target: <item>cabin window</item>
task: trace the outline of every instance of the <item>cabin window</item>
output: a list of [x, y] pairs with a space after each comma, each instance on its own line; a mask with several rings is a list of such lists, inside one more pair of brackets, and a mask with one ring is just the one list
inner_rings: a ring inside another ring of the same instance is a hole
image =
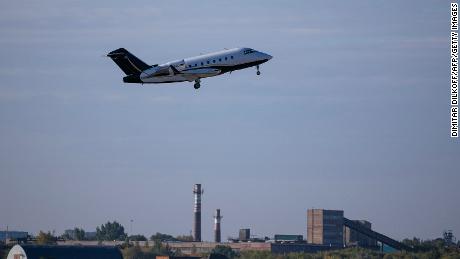
[[210, 64], [210, 61], [208, 59], [207, 64]]
[[227, 60], [227, 57], [225, 57], [225, 60]]
[[231, 56], [231, 60], [232, 59], [235, 57]]
[[197, 65], [198, 64], [193, 65], [196, 67]]
[[216, 63], [216, 60], [213, 60], [213, 63]]
[[204, 65], [202, 61], [201, 63], [202, 67]]
[[223, 61], [221, 60], [223, 59], [219, 58], [219, 62]]
[[187, 66], [190, 68], [193, 66], [189, 65]]

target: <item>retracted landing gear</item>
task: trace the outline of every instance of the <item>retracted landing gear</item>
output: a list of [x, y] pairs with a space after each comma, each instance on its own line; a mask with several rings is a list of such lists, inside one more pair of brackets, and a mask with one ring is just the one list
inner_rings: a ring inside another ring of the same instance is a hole
[[259, 75], [261, 74], [259, 70], [259, 65], [256, 66], [257, 72], [256, 74]]
[[200, 87], [200, 79], [196, 79], [194, 84], [194, 88], [197, 89], [201, 88]]

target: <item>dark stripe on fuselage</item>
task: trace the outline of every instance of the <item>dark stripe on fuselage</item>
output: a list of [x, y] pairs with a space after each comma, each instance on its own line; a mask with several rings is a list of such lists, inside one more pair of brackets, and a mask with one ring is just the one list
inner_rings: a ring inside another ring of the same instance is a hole
[[241, 64], [236, 65], [228, 67], [224, 66], [218, 67], [214, 67], [221, 70], [221, 74], [228, 72], [229, 72], [246, 68], [254, 66], [259, 65], [268, 61], [268, 59], [263, 59], [265, 60], [261, 60], [247, 63]]
[[206, 68], [213, 68], [218, 69], [222, 72], [218, 73], [221, 74], [229, 72], [246, 68], [254, 66], [259, 65], [268, 61], [268, 59], [263, 59], [265, 60], [262, 60], [246, 63], [234, 65], [226, 66], [213, 65], [207, 66], [196, 67], [187, 69], [181, 71], [191, 71]]

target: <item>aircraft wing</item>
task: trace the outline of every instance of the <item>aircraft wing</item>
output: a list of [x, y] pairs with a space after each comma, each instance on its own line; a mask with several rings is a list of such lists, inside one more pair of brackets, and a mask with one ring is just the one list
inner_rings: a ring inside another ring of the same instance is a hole
[[192, 69], [179, 71], [178, 69], [171, 65], [170, 64], [169, 69], [170, 75], [173, 76], [179, 75], [185, 78], [189, 81], [193, 81], [197, 79], [211, 76], [218, 75], [221, 71], [220, 69], [212, 68], [206, 68]]
[[155, 71], [149, 73], [147, 72], [142, 78], [165, 77], [175, 77], [179, 76], [189, 81], [193, 81], [197, 79], [212, 76], [217, 75], [222, 71], [215, 68], [202, 68], [183, 70], [179, 70], [175, 67], [171, 65], [165, 65], [156, 67]]
[[222, 71], [220, 69], [212, 68], [199, 68], [197, 69], [193, 69], [185, 70], [180, 72], [181, 74], [195, 76], [201, 77], [205, 77], [217, 75]]

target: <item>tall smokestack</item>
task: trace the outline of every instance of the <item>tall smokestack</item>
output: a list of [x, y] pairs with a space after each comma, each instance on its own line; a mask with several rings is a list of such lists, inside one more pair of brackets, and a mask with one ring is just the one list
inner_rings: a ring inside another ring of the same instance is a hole
[[194, 200], [194, 220], [193, 233], [193, 237], [194, 241], [201, 242], [201, 195], [203, 194], [203, 190], [201, 188], [201, 184], [195, 184], [193, 190], [195, 202]]
[[220, 213], [220, 209], [216, 209], [216, 212], [214, 216], [215, 221], [214, 228], [214, 240], [216, 243], [220, 243], [221, 241], [221, 220], [223, 217]]

